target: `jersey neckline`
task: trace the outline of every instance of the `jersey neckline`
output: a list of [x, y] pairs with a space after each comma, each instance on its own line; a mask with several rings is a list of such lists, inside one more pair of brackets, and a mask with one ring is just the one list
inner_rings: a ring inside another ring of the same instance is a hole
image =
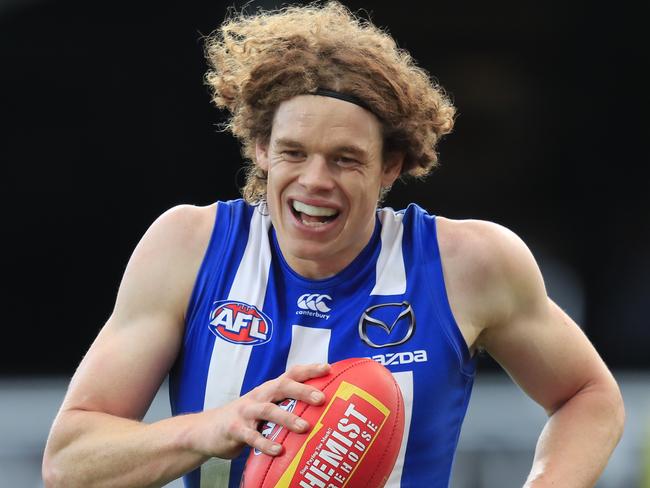
[[327, 278], [319, 279], [312, 279], [304, 277], [295, 271], [286, 261], [278, 243], [276, 233], [272, 224], [269, 230], [269, 239], [271, 243], [272, 255], [272, 260], [277, 259], [283, 271], [290, 276], [296, 281], [307, 287], [324, 289], [337, 285], [342, 282], [351, 282], [365, 276], [370, 269], [374, 271], [376, 262], [381, 245], [381, 223], [376, 212], [374, 229], [369, 241], [358, 255], [344, 268], [334, 275]]

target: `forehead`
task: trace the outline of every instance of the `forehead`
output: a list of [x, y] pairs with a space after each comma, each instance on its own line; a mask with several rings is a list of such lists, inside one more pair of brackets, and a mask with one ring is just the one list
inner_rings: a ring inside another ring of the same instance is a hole
[[273, 120], [272, 139], [282, 138], [305, 139], [309, 142], [325, 141], [341, 143], [346, 142], [354, 142], [368, 147], [377, 145], [381, 146], [381, 124], [375, 115], [361, 107], [349, 102], [325, 96], [311, 95], [301, 95], [280, 103]]

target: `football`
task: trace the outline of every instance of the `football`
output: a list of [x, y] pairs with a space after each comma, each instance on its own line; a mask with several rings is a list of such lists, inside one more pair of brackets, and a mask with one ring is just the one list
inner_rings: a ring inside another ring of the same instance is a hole
[[270, 422], [262, 423], [261, 433], [284, 447], [281, 455], [273, 457], [252, 448], [246, 464], [239, 488], [307, 488], [311, 487], [328, 488], [382, 488], [388, 479], [395, 463], [401, 444], [404, 428], [404, 406], [401, 391], [391, 373], [383, 366], [368, 358], [354, 358], [332, 363], [330, 374], [305, 382], [320, 389], [325, 395], [325, 402], [318, 407], [291, 399], [285, 400], [278, 405], [308, 421], [312, 427], [309, 432], [298, 434]]

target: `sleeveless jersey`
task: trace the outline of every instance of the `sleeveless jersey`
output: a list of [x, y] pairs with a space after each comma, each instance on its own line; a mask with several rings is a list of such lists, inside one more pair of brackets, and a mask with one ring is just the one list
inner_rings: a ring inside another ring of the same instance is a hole
[[[269, 216], [258, 207], [239, 200], [218, 203], [215, 226], [188, 307], [182, 350], [170, 374], [170, 397], [173, 415], [196, 412], [226, 404], [268, 380], [280, 376], [290, 365], [320, 362], [334, 362], [351, 357], [370, 357], [388, 367], [400, 386], [405, 402], [405, 431], [396, 464], [386, 487], [448, 487], [455, 450], [472, 388], [475, 365], [451, 312], [446, 294], [436, 234], [435, 218], [413, 203], [405, 210], [378, 209], [374, 233], [365, 248], [347, 267], [334, 276], [320, 280], [306, 279], [292, 270], [282, 256]], [[184, 477], [186, 488], [238, 487], [249, 448], [238, 457], [232, 461], [213, 458]]]

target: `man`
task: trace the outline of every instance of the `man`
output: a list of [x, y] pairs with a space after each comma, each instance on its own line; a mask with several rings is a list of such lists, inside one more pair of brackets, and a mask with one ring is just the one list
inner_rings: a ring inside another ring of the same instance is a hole
[[[43, 461], [46, 486], [158, 486], [185, 474], [186, 486], [238, 486], [248, 445], [277, 456], [280, 447], [256, 430], [265, 419], [302, 433], [311, 426], [275, 403], [290, 397], [318, 405], [324, 401], [322, 393], [303, 382], [328, 373], [328, 363], [357, 356], [375, 357], [393, 372], [405, 396], [406, 426], [402, 447], [388, 486], [447, 487], [455, 448], [469, 399], [478, 348], [488, 351], [526, 392], [549, 412], [526, 487], [586, 487], [594, 484], [622, 433], [624, 413], [620, 392], [611, 374], [575, 323], [547, 297], [539, 270], [525, 244], [509, 230], [492, 223], [434, 218], [413, 204], [402, 213], [376, 207], [380, 198], [400, 175], [424, 175], [437, 163], [436, 144], [453, 126], [454, 110], [446, 96], [388, 36], [370, 24], [356, 19], [337, 2], [321, 7], [303, 7], [229, 20], [207, 43], [212, 68], [207, 77], [216, 103], [232, 112], [229, 128], [242, 142], [245, 155], [252, 161], [243, 199], [202, 208], [181, 206], [164, 213], [148, 230], [128, 263], [113, 313], [78, 368], [52, 429]], [[163, 379], [169, 372], [173, 418], [147, 425], [140, 422]]]

